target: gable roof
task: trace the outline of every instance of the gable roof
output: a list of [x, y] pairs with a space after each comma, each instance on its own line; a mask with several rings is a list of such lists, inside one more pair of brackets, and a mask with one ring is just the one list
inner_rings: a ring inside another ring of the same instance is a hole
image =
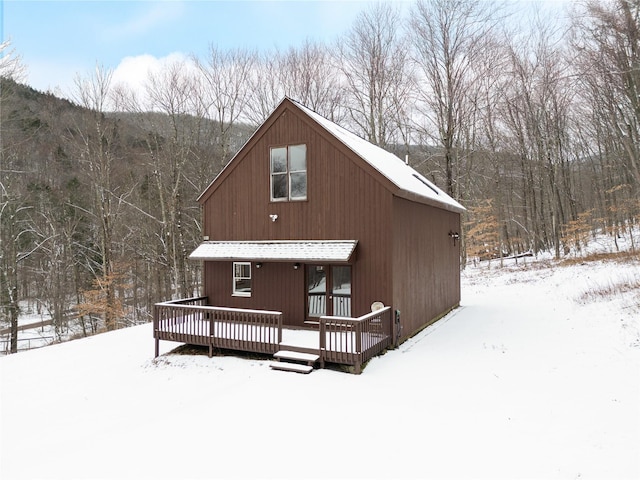
[[394, 184], [399, 190], [398, 195], [416, 201], [420, 201], [454, 211], [461, 212], [467, 210], [442, 190], [394, 154], [383, 149], [350, 132], [295, 101], [291, 100], [298, 107], [357, 155], [372, 166]]
[[265, 133], [268, 127], [277, 117], [276, 113], [286, 104], [293, 106], [300, 112], [310, 119], [378, 172], [396, 187], [395, 195], [413, 201], [460, 213], [466, 210], [463, 206], [397, 156], [361, 138], [290, 98], [285, 97], [262, 125], [253, 134], [227, 165], [200, 196], [197, 201], [203, 202], [212, 192], [216, 185], [229, 174], [236, 164], [235, 160], [252, 144]]

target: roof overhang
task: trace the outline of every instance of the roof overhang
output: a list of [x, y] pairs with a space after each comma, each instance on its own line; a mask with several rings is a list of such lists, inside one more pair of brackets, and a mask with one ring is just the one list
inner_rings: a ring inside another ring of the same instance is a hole
[[199, 245], [189, 256], [189, 260], [220, 261], [260, 261], [283, 262], [328, 263], [349, 263], [352, 259], [358, 240], [310, 240], [288, 241], [206, 241]]
[[415, 202], [453, 212], [461, 214], [465, 212], [466, 208], [451, 198], [449, 196], [448, 201], [442, 202], [433, 199], [427, 196], [419, 195], [411, 191], [404, 189], [399, 189], [393, 194], [398, 197]]

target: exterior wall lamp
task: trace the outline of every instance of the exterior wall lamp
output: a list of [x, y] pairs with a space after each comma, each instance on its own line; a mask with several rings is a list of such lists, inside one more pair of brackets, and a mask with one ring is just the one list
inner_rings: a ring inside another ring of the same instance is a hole
[[451, 231], [447, 234], [453, 239], [453, 245], [456, 246], [456, 243], [459, 238], [459, 233], [457, 232]]
[[300, 263], [295, 263], [293, 267], [295, 269], [293, 270], [298, 270], [300, 267]]
[[257, 262], [259, 263], [256, 263], [256, 268], [259, 269], [262, 267], [262, 263], [261, 262]]

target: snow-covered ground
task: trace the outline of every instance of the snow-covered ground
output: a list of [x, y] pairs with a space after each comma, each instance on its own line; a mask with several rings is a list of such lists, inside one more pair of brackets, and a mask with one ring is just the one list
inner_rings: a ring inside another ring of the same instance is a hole
[[[470, 268], [463, 272], [463, 296], [460, 308], [392, 351], [371, 361], [360, 376], [325, 369], [303, 375], [269, 370], [268, 360], [164, 354], [154, 361], [151, 325], [145, 325], [0, 358], [0, 478], [114, 478], [339, 478], [640, 479], [640, 265], [636, 260], [576, 263], [565, 267], [547, 260], [527, 259], [526, 264]], [[160, 342], [163, 354], [178, 345]]]

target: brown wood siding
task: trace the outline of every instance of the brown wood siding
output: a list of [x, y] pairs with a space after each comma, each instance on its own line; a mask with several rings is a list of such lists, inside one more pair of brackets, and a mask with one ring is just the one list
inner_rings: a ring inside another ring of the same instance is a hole
[[[206, 194], [203, 210], [205, 228], [203, 234], [211, 240], [293, 240], [354, 239], [359, 241], [352, 271], [352, 316], [359, 316], [368, 312], [373, 301], [391, 302], [391, 233], [389, 228], [394, 197], [377, 176], [371, 175], [370, 167], [330, 135], [315, 128], [307, 117], [292, 109], [284, 109], [283, 113], [272, 122], [264, 133], [250, 142], [247, 149], [233, 161], [238, 163], [213, 190]], [[265, 264], [261, 270], [252, 269], [255, 275], [254, 294], [251, 298], [231, 297], [231, 263], [208, 262], [205, 271], [205, 293], [213, 305], [284, 311], [284, 324], [297, 325], [304, 319], [305, 300], [304, 269], [294, 270], [292, 264]], [[294, 202], [270, 202], [269, 147], [302, 143], [307, 144], [307, 200]], [[277, 222], [271, 222], [269, 214], [278, 214]], [[262, 283], [262, 274], [269, 280]]]
[[204, 271], [207, 294], [210, 303], [217, 306], [223, 306], [235, 308], [242, 308], [281, 311], [284, 317], [290, 319], [289, 325], [303, 326], [305, 304], [300, 302], [300, 298], [304, 298], [304, 268], [295, 270], [292, 263], [263, 263], [261, 268], [256, 268], [256, 264], [252, 261], [252, 297], [233, 296], [233, 272], [232, 268], [233, 262], [206, 262]]
[[460, 214], [394, 197], [393, 218], [393, 308], [401, 311], [402, 337], [405, 339], [460, 303], [460, 275], [459, 266], [460, 252], [459, 241], [454, 245], [452, 238], [447, 234], [451, 231], [460, 232]]

